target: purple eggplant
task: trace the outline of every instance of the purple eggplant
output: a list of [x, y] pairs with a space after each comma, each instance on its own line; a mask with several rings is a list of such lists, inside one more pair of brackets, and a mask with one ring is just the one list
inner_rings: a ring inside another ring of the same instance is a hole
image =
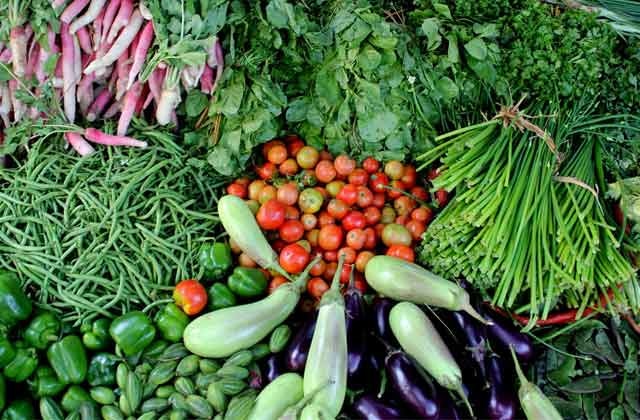
[[354, 402], [352, 408], [354, 413], [358, 419], [369, 420], [390, 420], [403, 418], [399, 410], [393, 406], [383, 402], [371, 395], [363, 395]]
[[265, 360], [263, 368], [262, 385], [265, 386], [272, 382], [275, 379], [282, 374], [286, 372], [285, 364], [280, 354], [273, 354]]
[[455, 403], [448, 393], [442, 393], [443, 397], [441, 401], [440, 413], [439, 420], [460, 420], [463, 418], [459, 414]]
[[315, 329], [316, 321], [316, 315], [303, 324], [289, 344], [285, 353], [285, 361], [286, 367], [289, 371], [302, 372], [305, 366]]
[[513, 347], [519, 361], [524, 364], [527, 364], [533, 360], [534, 356], [534, 349], [533, 344], [529, 336], [521, 332], [514, 326], [512, 321], [486, 308], [481, 308], [483, 317], [492, 323], [486, 326], [492, 348], [505, 357], [510, 357], [510, 347]]
[[500, 357], [494, 355], [486, 359], [486, 368], [490, 385], [485, 397], [484, 401], [486, 405], [486, 418], [493, 420], [510, 420], [515, 418], [517, 407], [517, 392], [515, 384], [506, 382], [505, 378], [513, 378], [514, 375], [508, 373]]
[[385, 362], [388, 381], [390, 382], [396, 392], [403, 402], [412, 413], [426, 419], [439, 419], [439, 411], [438, 396], [434, 384], [427, 380], [426, 376], [422, 373], [406, 353], [399, 351], [395, 351], [388, 355]]
[[451, 312], [451, 318], [455, 327], [458, 331], [458, 336], [464, 337], [464, 347], [469, 354], [467, 354], [474, 363], [483, 381], [487, 382], [487, 375], [485, 367], [485, 358], [487, 351], [487, 334], [485, 326], [464, 312], [460, 311]]
[[394, 337], [389, 324], [389, 314], [395, 303], [392, 299], [386, 298], [376, 297], [373, 302], [373, 308], [371, 321], [373, 325], [373, 329], [376, 335], [391, 343], [395, 343], [395, 337]]
[[365, 303], [362, 294], [351, 282], [347, 290], [344, 295], [346, 319], [347, 342], [348, 356], [348, 378], [353, 381], [358, 379], [365, 363], [365, 356], [367, 333]]

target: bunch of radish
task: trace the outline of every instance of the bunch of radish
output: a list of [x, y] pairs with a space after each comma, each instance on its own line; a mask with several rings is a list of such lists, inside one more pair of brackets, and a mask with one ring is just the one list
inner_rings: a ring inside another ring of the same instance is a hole
[[[12, 20], [9, 43], [0, 45], [0, 64], [11, 71], [12, 80], [6, 83], [0, 82], [0, 117], [5, 127], [18, 123], [24, 118], [47, 118], [34, 108], [28, 109], [15, 95], [19, 89], [29, 90], [35, 97], [39, 96], [40, 86], [50, 82], [60, 97], [65, 118], [70, 124], [80, 120], [90, 123], [99, 119], [118, 118], [116, 134], [111, 136], [94, 129], [74, 130], [66, 134], [66, 139], [75, 150], [84, 155], [94, 150], [86, 141], [102, 144], [143, 147], [147, 144], [125, 136], [133, 117], [147, 111], [154, 114], [157, 122], [162, 125], [172, 123], [177, 124], [176, 109], [181, 101], [180, 80], [185, 91], [198, 87], [205, 93], [210, 95], [222, 73], [223, 57], [221, 45], [217, 38], [208, 41], [210, 47], [200, 50], [202, 57], [211, 56], [195, 69], [184, 66], [176, 68], [163, 61], [155, 62], [152, 68], [147, 68], [156, 35], [152, 15], [142, 2], [131, 0], [53, 0], [50, 6], [60, 18], [44, 30], [44, 36], [37, 37], [25, 17]], [[28, 15], [28, 7], [16, 0], [12, 0], [16, 15]], [[147, 77], [141, 77], [144, 68]]]

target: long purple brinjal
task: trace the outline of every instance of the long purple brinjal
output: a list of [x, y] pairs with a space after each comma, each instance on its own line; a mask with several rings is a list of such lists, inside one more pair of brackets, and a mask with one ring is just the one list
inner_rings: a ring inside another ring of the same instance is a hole
[[288, 346], [285, 353], [285, 361], [286, 367], [289, 371], [300, 372], [304, 370], [314, 332], [317, 319], [317, 313], [314, 317], [306, 321], [297, 332]]
[[[513, 383], [513, 375], [509, 374], [501, 358], [495, 355], [486, 358], [486, 368], [490, 385], [486, 395], [486, 417], [492, 420], [511, 420], [515, 418], [518, 407], [517, 396], [517, 389], [515, 383]], [[507, 381], [511, 378], [510, 382]]]
[[437, 391], [433, 383], [429, 382], [406, 353], [399, 351], [388, 354], [385, 362], [387, 375], [388, 379], [398, 396], [412, 413], [428, 420], [432, 419], [434, 420], [439, 418], [439, 408]]
[[451, 319], [460, 336], [464, 336], [464, 345], [467, 354], [474, 363], [483, 382], [488, 381], [485, 365], [485, 359], [487, 352], [487, 333], [484, 325], [479, 322], [464, 312], [460, 311], [451, 312]]
[[402, 417], [399, 409], [387, 403], [385, 403], [371, 395], [363, 395], [356, 400], [353, 404], [352, 409], [358, 419], [369, 420], [388, 420], [401, 419]]
[[534, 349], [532, 341], [529, 336], [521, 332], [514, 326], [512, 321], [504, 317], [485, 307], [481, 308], [483, 317], [492, 323], [486, 327], [490, 342], [495, 350], [505, 357], [510, 357], [510, 347], [513, 347], [519, 361], [523, 364], [527, 364], [533, 360], [534, 356]]
[[277, 377], [286, 372], [285, 364], [280, 353], [276, 354], [273, 354], [266, 359], [262, 368], [263, 374], [262, 378], [263, 382], [263, 387], [267, 385], [277, 378]]
[[373, 302], [373, 310], [371, 316], [371, 323], [373, 324], [373, 328], [376, 335], [390, 343], [395, 343], [396, 341], [389, 324], [389, 314], [395, 303], [392, 299], [386, 298], [376, 297]]
[[365, 303], [361, 292], [350, 283], [348, 288], [344, 295], [346, 320], [348, 359], [348, 380], [355, 381], [361, 380], [361, 374], [365, 364], [367, 335], [366, 312]]

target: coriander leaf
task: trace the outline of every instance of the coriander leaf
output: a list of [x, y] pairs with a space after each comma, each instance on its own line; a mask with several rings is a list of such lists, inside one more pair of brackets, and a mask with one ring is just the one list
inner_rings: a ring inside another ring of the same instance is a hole
[[358, 118], [358, 131], [363, 140], [370, 142], [376, 142], [381, 140], [392, 133], [396, 128], [399, 121], [397, 117], [393, 112], [386, 110], [379, 113], [373, 112], [363, 118], [361, 117]]

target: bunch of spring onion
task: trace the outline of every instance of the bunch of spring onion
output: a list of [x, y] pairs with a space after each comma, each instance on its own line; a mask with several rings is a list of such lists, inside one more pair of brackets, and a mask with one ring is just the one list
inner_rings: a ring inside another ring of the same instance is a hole
[[436, 273], [450, 278], [462, 276], [491, 296], [494, 304], [504, 308], [517, 308], [529, 311], [533, 323], [539, 317], [546, 318], [552, 308], [559, 304], [583, 310], [597, 301], [600, 294], [612, 288], [616, 301], [626, 303], [625, 293], [616, 286], [628, 282], [636, 282], [633, 268], [624, 255], [616, 230], [605, 213], [597, 185], [601, 184], [602, 166], [599, 154], [601, 145], [596, 133], [598, 126], [611, 125], [605, 118], [588, 125], [571, 118], [550, 120], [545, 132], [511, 109], [511, 120], [504, 124], [497, 119], [467, 127], [439, 136], [437, 146], [418, 158], [426, 166], [439, 160], [441, 174], [433, 180], [434, 187], [456, 192], [455, 197], [431, 225], [424, 235], [420, 259]]

